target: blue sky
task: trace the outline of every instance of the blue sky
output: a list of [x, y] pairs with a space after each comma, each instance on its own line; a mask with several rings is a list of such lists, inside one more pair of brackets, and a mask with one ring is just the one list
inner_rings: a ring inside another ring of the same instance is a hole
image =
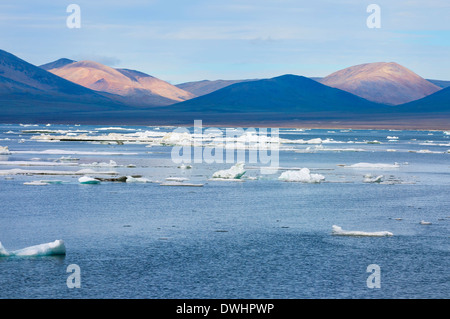
[[[38, 65], [64, 57], [76, 60], [90, 59], [112, 66], [139, 70], [175, 84], [188, 81], [226, 79], [267, 78], [289, 73], [307, 76], [325, 76], [340, 69], [353, 65], [370, 62], [397, 62], [426, 78], [450, 80], [450, 0], [373, 0], [369, 1], [353, 0], [334, 1], [330, 0], [303, 1], [295, 0], [160, 0], [99, 0], [95, 1], [77, 0], [2, 0], [0, 4], [0, 48]], [[81, 7], [81, 29], [70, 29], [66, 27], [67, 6], [73, 2]], [[367, 14], [366, 9], [373, 2], [381, 7], [381, 29], [369, 29], [366, 24]]]

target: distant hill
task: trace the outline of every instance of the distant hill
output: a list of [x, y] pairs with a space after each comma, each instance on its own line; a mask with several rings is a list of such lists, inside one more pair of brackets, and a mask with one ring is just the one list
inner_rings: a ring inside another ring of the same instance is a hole
[[62, 67], [69, 64], [76, 62], [76, 61], [70, 59], [64, 58], [62, 58], [55, 61], [45, 64], [38, 66], [41, 68], [48, 71], [49, 70]]
[[[446, 114], [450, 116], [450, 87], [447, 87], [433, 94], [427, 96], [421, 99], [417, 100], [404, 104], [398, 106], [403, 112], [414, 113], [424, 113], [431, 114], [435, 113]], [[450, 124], [450, 118], [446, 119]]]
[[60, 117], [69, 117], [69, 114], [80, 112], [88, 112], [121, 110], [127, 107], [107, 95], [103, 95], [79, 85], [66, 80], [29, 63], [5, 51], [0, 50], [0, 121], [6, 121], [49, 116], [53, 118]]
[[374, 102], [392, 105], [398, 105], [422, 98], [436, 92], [442, 88], [424, 79], [405, 67], [393, 62], [388, 63], [384, 62], [370, 63], [353, 66], [333, 73], [320, 80], [322, 84], [341, 89], [366, 99]]
[[200, 96], [208, 94], [228, 86], [237, 83], [252, 81], [255, 80], [251, 80], [245, 79], [247, 80], [214, 80], [212, 81], [208, 80], [189, 82], [183, 83], [176, 85], [179, 88], [192, 93], [196, 96]]
[[365, 113], [387, 107], [369, 101], [344, 91], [327, 86], [305, 77], [293, 75], [285, 75], [274, 78], [236, 83], [206, 95], [173, 105], [171, 109], [183, 112], [275, 112], [291, 113], [314, 112], [344, 112]]
[[[115, 69], [105, 65], [92, 61], [80, 61], [75, 63], [64, 64], [60, 67], [49, 69], [52, 73], [73, 82], [96, 91], [105, 92], [126, 97], [121, 101], [138, 106], [154, 106], [169, 105], [195, 97], [192, 93], [185, 91], [159, 79], [144, 73], [137, 71], [125, 69]], [[57, 64], [57, 60], [53, 63]]]
[[439, 87], [444, 88], [450, 87], [450, 81], [440, 80], [427, 79], [427, 81], [428, 81]]

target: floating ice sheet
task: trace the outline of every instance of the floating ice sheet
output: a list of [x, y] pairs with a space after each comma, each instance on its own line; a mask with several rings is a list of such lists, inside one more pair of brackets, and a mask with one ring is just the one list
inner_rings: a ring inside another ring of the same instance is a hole
[[239, 179], [245, 174], [244, 163], [237, 163], [229, 169], [225, 170], [220, 170], [216, 172], [212, 175], [213, 179]]
[[66, 255], [66, 248], [63, 240], [56, 240], [53, 242], [48, 243], [27, 247], [19, 250], [13, 251], [9, 251], [5, 249], [0, 242], [0, 257], [20, 256], [24, 257], [39, 256]]
[[9, 170], [0, 170], [0, 176], [9, 175], [81, 175], [92, 174], [113, 175], [117, 175], [118, 173], [114, 171], [104, 171], [102, 172], [98, 171], [94, 171], [91, 169], [84, 169], [77, 171], [66, 171], [44, 170], [33, 170], [15, 169], [11, 169]]
[[93, 178], [89, 176], [82, 176], [84, 177], [80, 177], [78, 180], [80, 184], [100, 184], [100, 180]]
[[349, 231], [343, 230], [340, 226], [334, 225], [332, 227], [332, 235], [345, 236], [357, 236], [374, 237], [378, 237], [393, 236], [393, 233], [386, 231], [369, 232], [361, 231]]
[[0, 155], [10, 155], [11, 153], [8, 148], [8, 146], [0, 146]]
[[325, 180], [325, 176], [318, 174], [311, 174], [309, 169], [307, 168], [303, 168], [299, 170], [289, 170], [284, 172], [280, 175], [278, 179], [283, 181], [290, 182], [315, 183], [319, 183], [324, 180]]
[[37, 154], [58, 155], [136, 155], [139, 153], [123, 152], [114, 152], [92, 151], [76, 151], [70, 150], [52, 149], [48, 149], [50, 150], [38, 151], [10, 151], [12, 155], [13, 154]]
[[376, 163], [370, 163], [360, 162], [362, 163], [358, 163], [350, 165], [343, 165], [341, 164], [337, 166], [340, 166], [348, 168], [353, 168], [372, 169], [383, 169], [398, 168], [401, 166], [397, 163], [392, 164]]

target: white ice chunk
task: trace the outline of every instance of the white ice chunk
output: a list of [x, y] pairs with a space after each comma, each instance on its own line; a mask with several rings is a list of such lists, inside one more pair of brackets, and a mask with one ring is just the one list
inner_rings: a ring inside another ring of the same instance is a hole
[[10, 153], [13, 154], [37, 154], [58, 155], [112, 155], [110, 156], [119, 155], [136, 155], [139, 153], [123, 152], [113, 152], [91, 151], [78, 151], [68, 150], [52, 149], [48, 149], [50, 150], [36, 151], [14, 151]]
[[77, 180], [82, 184], [100, 184], [100, 181], [97, 179], [93, 178], [89, 176], [84, 176], [82, 177], [81, 177]]
[[392, 164], [374, 163], [367, 163], [361, 162], [363, 163], [358, 163], [350, 165], [343, 165], [344, 167], [351, 168], [373, 169], [384, 169], [395, 168], [399, 168], [400, 165], [397, 163]]
[[10, 155], [11, 153], [8, 148], [8, 146], [0, 146], [0, 155]]
[[177, 132], [170, 132], [165, 134], [165, 136], [161, 139], [161, 143], [167, 145], [172, 145], [189, 146], [191, 145], [193, 141], [193, 137], [189, 133], [185, 132], [181, 133]]
[[65, 245], [63, 240], [56, 240], [53, 242], [47, 243], [28, 247], [18, 250], [10, 252], [3, 247], [0, 242], [0, 257], [15, 256], [43, 256], [62, 255], [66, 255], [66, 250]]
[[164, 180], [168, 181], [181, 182], [189, 180], [188, 178], [182, 177], [168, 177]]
[[423, 149], [423, 150], [414, 151], [410, 151], [408, 152], [414, 153], [429, 154], [441, 154], [445, 152], [433, 151], [431, 151], [427, 149]]
[[76, 166], [79, 164], [75, 163], [62, 163], [56, 162], [36, 161], [0, 161], [0, 165], [6, 165], [25, 166]]
[[168, 181], [170, 182], [165, 182], [160, 184], [160, 186], [177, 186], [194, 187], [203, 187], [204, 184], [198, 184], [188, 183], [173, 181]]
[[126, 182], [129, 183], [149, 183], [152, 181], [146, 178], [135, 178], [131, 176], [127, 176]]
[[241, 162], [236, 164], [229, 169], [227, 170], [220, 170], [216, 172], [212, 175], [213, 178], [224, 179], [239, 179], [244, 175], [246, 171], [244, 169], [244, 163]]
[[429, 222], [423, 220], [419, 223], [422, 225], [430, 225], [433, 223]]
[[386, 231], [369, 232], [361, 231], [347, 231], [343, 230], [340, 226], [334, 225], [332, 227], [332, 235], [349, 236], [361, 236], [376, 237], [393, 236], [393, 233]]
[[292, 170], [286, 171], [281, 174], [278, 179], [283, 181], [290, 182], [316, 183], [320, 183], [321, 181], [325, 180], [325, 176], [318, 174], [311, 174], [309, 169], [307, 168], [303, 168], [300, 170]]
[[41, 186], [49, 185], [50, 184], [42, 181], [33, 181], [31, 182], [26, 182], [22, 184], [26, 185]]
[[4, 170], [0, 170], [0, 176], [9, 175], [83, 175], [92, 174], [113, 175], [117, 175], [117, 172], [113, 171], [108, 171], [98, 172], [94, 171], [91, 169], [84, 169], [77, 171], [66, 171], [44, 170], [26, 170], [20, 169], [14, 168], [16, 169]]
[[115, 161], [111, 160], [108, 162], [110, 163], [106, 162], [96, 162], [84, 164], [80, 164], [79, 166], [96, 167], [118, 167], [122, 165], [118, 165]]
[[384, 175], [380, 175], [375, 177], [370, 174], [366, 174], [364, 177], [363, 182], [366, 183], [381, 183], [383, 180]]

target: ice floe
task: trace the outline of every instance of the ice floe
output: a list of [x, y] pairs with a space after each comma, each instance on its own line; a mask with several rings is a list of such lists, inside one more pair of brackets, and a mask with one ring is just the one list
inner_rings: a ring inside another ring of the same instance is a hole
[[375, 176], [375, 177], [370, 174], [365, 174], [364, 177], [363, 182], [366, 183], [381, 183], [383, 180], [384, 175]]
[[63, 156], [58, 159], [54, 160], [56, 162], [75, 162], [81, 160], [78, 158], [74, 158], [70, 156]]
[[28, 182], [22, 183], [25, 185], [40, 186], [45, 186], [50, 184], [42, 181], [31, 181], [33, 182]]
[[134, 129], [118, 127], [102, 127], [100, 128], [95, 128], [96, 131], [106, 131], [110, 130], [119, 131], [137, 131]]
[[38, 151], [10, 151], [12, 155], [13, 154], [37, 154], [58, 155], [136, 155], [139, 153], [123, 152], [114, 152], [92, 151], [76, 151], [70, 150], [52, 149], [48, 149], [50, 150]]
[[397, 163], [392, 164], [376, 163], [372, 163], [360, 162], [362, 163], [351, 164], [353, 165], [338, 164], [338, 166], [341, 166], [347, 168], [352, 168], [371, 169], [383, 169], [398, 168], [401, 166]]
[[75, 163], [63, 163], [55, 162], [35, 161], [0, 161], [0, 165], [5, 165], [24, 166], [76, 166], [79, 164]]
[[108, 162], [95, 162], [91, 163], [79, 164], [79, 166], [97, 167], [119, 167], [123, 165], [118, 165], [115, 161], [111, 160]]
[[61, 184], [64, 182], [60, 180], [40, 180], [41, 183], [52, 184]]
[[41, 256], [64, 255], [66, 254], [66, 248], [63, 240], [56, 240], [53, 242], [47, 243], [28, 247], [21, 249], [13, 251], [9, 251], [5, 249], [0, 242], [0, 257], [8, 257], [17, 256], [24, 257]]
[[9, 150], [8, 146], [0, 146], [0, 155], [9, 155], [12, 153]]
[[417, 150], [419, 151], [411, 150], [408, 152], [413, 153], [430, 154], [442, 154], [446, 152], [435, 151], [431, 151], [427, 149], [422, 149], [424, 150]]
[[127, 176], [126, 179], [126, 183], [149, 183], [152, 181], [146, 178], [141, 177], [137, 177]]
[[12, 169], [8, 170], [0, 170], [0, 176], [9, 175], [79, 175], [94, 174], [113, 175], [117, 175], [118, 173], [114, 171], [94, 171], [90, 169], [84, 169], [77, 171], [65, 171], [43, 170], [31, 170], [15, 169]]
[[159, 185], [162, 186], [177, 186], [194, 187], [202, 187], [205, 185], [203, 184], [197, 184], [189, 183], [174, 181], [167, 181], [169, 182], [164, 182]]
[[225, 170], [220, 170], [214, 173], [212, 176], [213, 179], [241, 179], [241, 178], [246, 172], [244, 168], [244, 163], [241, 162], [236, 164], [229, 169]]
[[345, 236], [361, 236], [374, 237], [378, 237], [393, 236], [393, 233], [392, 233], [388, 231], [365, 232], [366, 231], [349, 231], [343, 230], [340, 226], [334, 225], [332, 227], [332, 235]]
[[291, 182], [313, 183], [319, 183], [325, 180], [325, 176], [318, 174], [311, 174], [309, 169], [307, 168], [303, 168], [299, 170], [289, 170], [284, 172], [280, 175], [278, 179], [282, 181]]
[[164, 180], [168, 181], [179, 182], [183, 182], [188, 180], [188, 178], [182, 177], [168, 177]]
[[331, 148], [325, 147], [321, 144], [313, 147], [310, 147], [310, 146], [305, 149], [296, 149], [295, 152], [300, 153], [312, 153], [321, 151], [340, 152], [364, 152], [367, 150], [360, 148]]
[[99, 184], [101, 183], [100, 180], [93, 178], [89, 176], [82, 176], [84, 177], [80, 177], [78, 180], [80, 184]]

